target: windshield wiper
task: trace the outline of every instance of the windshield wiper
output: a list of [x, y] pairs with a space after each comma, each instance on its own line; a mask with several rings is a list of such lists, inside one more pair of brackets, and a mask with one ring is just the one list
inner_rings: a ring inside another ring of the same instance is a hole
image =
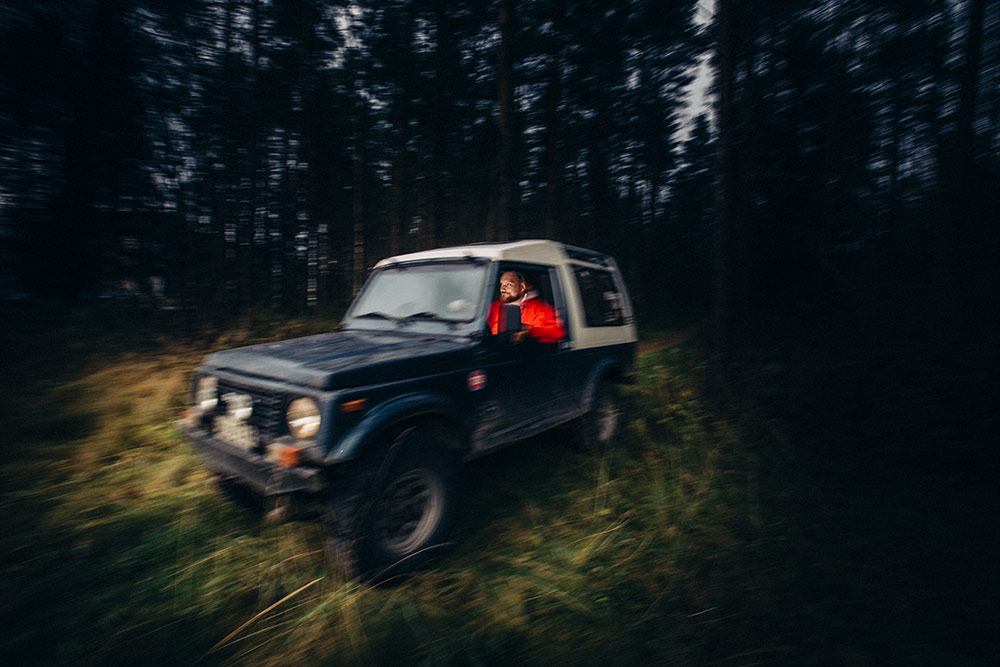
[[399, 318], [379, 311], [372, 311], [357, 315], [353, 317], [357, 319], [363, 318], [367, 318], [380, 319], [392, 321], [399, 321]]
[[450, 324], [454, 324], [460, 322], [460, 320], [444, 317], [437, 313], [428, 311], [420, 311], [418, 312], [411, 313], [401, 318], [400, 321], [406, 322], [414, 320], [424, 320], [445, 322]]
[[436, 313], [429, 311], [418, 311], [401, 317], [397, 317], [380, 311], [370, 311], [359, 315], [353, 316], [353, 319], [369, 318], [385, 320], [400, 323], [408, 323], [417, 320], [423, 320], [444, 322], [452, 325], [461, 321], [459, 320], [444, 317]]
[[417, 312], [410, 313], [400, 318], [402, 320], [407, 321], [415, 319], [420, 319], [437, 320], [444, 319], [436, 313], [429, 311], [419, 311]]

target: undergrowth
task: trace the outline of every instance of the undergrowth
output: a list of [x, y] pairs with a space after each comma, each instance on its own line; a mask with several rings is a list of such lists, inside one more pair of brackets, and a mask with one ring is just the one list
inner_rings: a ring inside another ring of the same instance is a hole
[[[319, 523], [300, 521], [274, 526], [225, 499], [173, 424], [186, 400], [190, 377], [202, 354], [212, 349], [324, 330], [330, 321], [277, 322], [264, 317], [182, 340], [159, 321], [137, 328], [104, 327], [87, 317], [67, 322], [38, 316], [23, 320], [3, 344], [18, 351], [4, 375], [2, 505], [7, 522], [0, 540], [2, 555], [0, 662], [125, 662], [301, 664], [408, 661], [483, 664], [512, 660], [545, 663], [568, 658], [577, 663], [661, 661], [749, 663], [807, 657], [838, 660], [890, 657], [902, 646], [903, 657], [975, 655], [992, 647], [987, 640], [953, 651], [929, 636], [912, 636], [897, 618], [879, 617], [880, 605], [864, 588], [869, 582], [912, 617], [933, 595], [910, 595], [877, 580], [882, 568], [896, 567], [890, 581], [929, 573], [897, 562], [889, 537], [897, 536], [893, 511], [875, 513], [876, 530], [855, 523], [882, 505], [865, 493], [825, 492], [779, 422], [745, 415], [724, 417], [710, 409], [699, 390], [703, 355], [695, 342], [640, 356], [638, 385], [627, 389], [628, 423], [612, 450], [602, 455], [579, 453], [571, 428], [527, 441], [468, 465], [455, 540], [428, 568], [405, 581], [375, 588], [341, 580], [326, 567]], [[946, 524], [905, 513], [909, 528], [948, 531]], [[970, 565], [992, 572], [977, 556]]]

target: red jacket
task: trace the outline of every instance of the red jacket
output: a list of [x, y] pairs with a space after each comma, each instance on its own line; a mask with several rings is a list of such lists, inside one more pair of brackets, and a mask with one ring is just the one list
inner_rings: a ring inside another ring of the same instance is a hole
[[[556, 343], [565, 338], [565, 331], [553, 307], [538, 298], [531, 298], [521, 303], [521, 322], [523, 327], [529, 335], [539, 342], [546, 343]], [[499, 314], [502, 303], [498, 300], [492, 303], [489, 311], [488, 322], [491, 331], [495, 336], [498, 332]]]

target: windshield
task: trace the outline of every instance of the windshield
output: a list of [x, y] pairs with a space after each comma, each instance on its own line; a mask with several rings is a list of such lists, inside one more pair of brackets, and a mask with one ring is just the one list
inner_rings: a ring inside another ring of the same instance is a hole
[[478, 313], [485, 292], [488, 269], [488, 263], [451, 262], [389, 266], [381, 269], [374, 274], [354, 303], [349, 314], [350, 320], [435, 321], [455, 323], [472, 321]]

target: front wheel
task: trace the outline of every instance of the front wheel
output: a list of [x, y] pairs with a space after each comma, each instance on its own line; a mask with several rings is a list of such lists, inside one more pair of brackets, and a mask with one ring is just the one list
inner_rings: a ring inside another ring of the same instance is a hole
[[401, 435], [386, 451], [374, 452], [352, 473], [359, 478], [334, 491], [330, 511], [333, 515], [330, 522], [329, 546], [346, 575], [353, 577], [364, 576], [376, 581], [412, 571], [431, 558], [445, 542], [455, 507], [458, 489], [458, 458], [430, 433], [411, 430]]

